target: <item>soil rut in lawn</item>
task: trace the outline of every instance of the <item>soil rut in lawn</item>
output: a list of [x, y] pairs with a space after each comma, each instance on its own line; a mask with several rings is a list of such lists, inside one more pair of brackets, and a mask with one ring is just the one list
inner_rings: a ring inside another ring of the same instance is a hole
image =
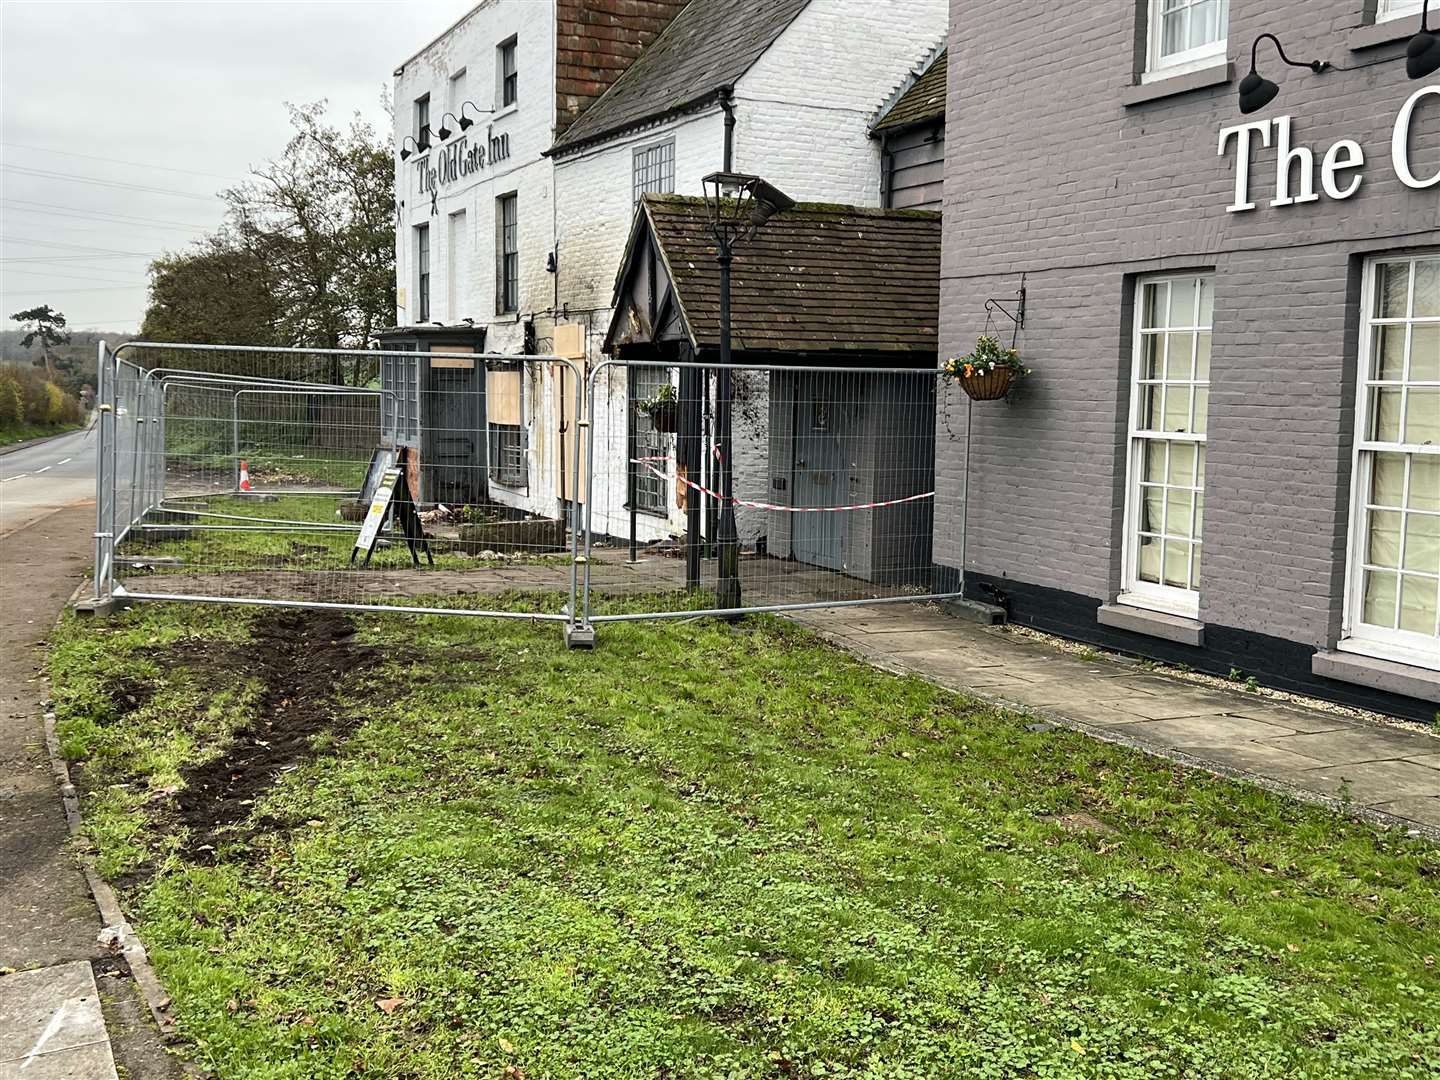
[[320, 733], [346, 734], [358, 721], [337, 711], [336, 693], [342, 681], [377, 662], [382, 652], [376, 647], [353, 644], [355, 628], [349, 617], [333, 612], [284, 610], [258, 618], [242, 661], [264, 684], [254, 720], [236, 734], [223, 754], [185, 773], [186, 784], [176, 800], [180, 820], [188, 828], [187, 854], [198, 861], [212, 861], [217, 840], [225, 830], [246, 820], [259, 799], [285, 771], [315, 756], [312, 740]]

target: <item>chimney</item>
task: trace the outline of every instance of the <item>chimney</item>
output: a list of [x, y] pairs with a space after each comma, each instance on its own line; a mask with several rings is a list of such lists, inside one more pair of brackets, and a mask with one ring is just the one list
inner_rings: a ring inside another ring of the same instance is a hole
[[639, 55], [686, 5], [690, 0], [556, 0], [556, 88], [557, 138], [628, 69]]

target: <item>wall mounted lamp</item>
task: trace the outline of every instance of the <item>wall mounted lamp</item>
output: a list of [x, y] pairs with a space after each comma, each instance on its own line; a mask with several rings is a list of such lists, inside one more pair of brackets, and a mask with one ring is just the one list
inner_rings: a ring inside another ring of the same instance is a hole
[[[399, 154], [402, 161], [406, 160], [411, 156], [413, 152], [426, 150], [411, 136], [405, 136]], [[405, 145], [406, 141], [415, 145], [415, 151], [408, 149]]]
[[484, 109], [481, 108], [470, 101], [466, 101], [462, 106], [459, 112], [458, 125], [461, 131], [465, 131], [475, 123], [474, 119], [465, 116], [465, 112], [467, 108], [473, 109], [478, 114], [492, 114], [496, 111], [494, 108]]
[[436, 133], [441, 141], [447, 140], [452, 133], [452, 129], [445, 126], [445, 117], [454, 117], [454, 113], [447, 112], [441, 118], [440, 125]]
[[1332, 67], [1329, 62], [1318, 60], [1307, 62], [1299, 62], [1292, 60], [1286, 55], [1278, 38], [1272, 33], [1261, 33], [1252, 44], [1252, 65], [1249, 74], [1244, 77], [1239, 86], [1239, 106], [1241, 114], [1250, 114], [1270, 103], [1280, 93], [1277, 84], [1260, 76], [1257, 70], [1258, 45], [1267, 38], [1274, 43], [1281, 60], [1289, 66], [1307, 68], [1318, 74]]
[[1428, 12], [1429, 0], [1425, 0], [1422, 8], [1420, 29], [1408, 44], [1406, 52], [1406, 68], [1409, 78], [1414, 79], [1422, 78], [1440, 69], [1440, 36], [1428, 28]]

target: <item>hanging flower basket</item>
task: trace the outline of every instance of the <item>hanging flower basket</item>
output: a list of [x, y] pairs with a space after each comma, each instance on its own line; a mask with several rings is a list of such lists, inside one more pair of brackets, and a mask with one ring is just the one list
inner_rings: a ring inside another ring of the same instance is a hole
[[652, 397], [636, 402], [636, 409], [649, 417], [655, 431], [662, 433], [676, 433], [678, 429], [678, 403], [673, 385], [663, 383]]
[[960, 376], [959, 380], [961, 387], [972, 400], [986, 401], [1001, 399], [1007, 394], [1014, 379], [1014, 374], [1010, 369], [1001, 367], [987, 372]]
[[985, 401], [1004, 398], [1016, 380], [1032, 372], [1023, 366], [1015, 349], [1002, 347], [997, 338], [981, 335], [972, 354], [948, 359], [941, 368], [945, 380], [957, 380], [970, 399]]
[[653, 426], [656, 431], [662, 433], [676, 433], [678, 429], [678, 403], [674, 401], [658, 403], [653, 409], [646, 410]]

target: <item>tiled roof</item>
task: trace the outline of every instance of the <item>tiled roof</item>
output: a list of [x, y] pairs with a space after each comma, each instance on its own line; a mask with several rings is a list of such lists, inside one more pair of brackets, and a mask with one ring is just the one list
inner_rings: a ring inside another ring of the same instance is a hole
[[[753, 351], [937, 353], [941, 215], [935, 212], [883, 210], [815, 203], [802, 203], [772, 218], [756, 235], [737, 246], [732, 269], [732, 346]], [[717, 347], [719, 340], [719, 271], [705, 207], [700, 197], [649, 194], [644, 197], [644, 213], [652, 227], [696, 348]]]
[[566, 130], [552, 148], [552, 153], [572, 149], [639, 124], [693, 108], [713, 99], [720, 87], [733, 85], [773, 43], [810, 0], [692, 0], [613, 85]]
[[881, 117], [872, 128], [872, 132], [902, 128], [926, 121], [943, 118], [945, 113], [947, 54], [943, 50], [923, 74], [912, 85]]

